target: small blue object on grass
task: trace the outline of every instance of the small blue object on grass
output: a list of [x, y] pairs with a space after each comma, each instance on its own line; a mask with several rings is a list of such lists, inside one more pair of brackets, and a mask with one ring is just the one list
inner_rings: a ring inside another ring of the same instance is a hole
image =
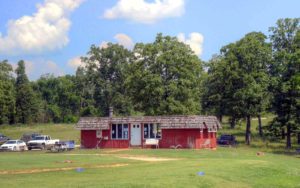
[[200, 176], [204, 176], [206, 174], [203, 172], [198, 172], [197, 175]]
[[83, 172], [84, 170], [84, 168], [76, 168], [76, 171], [79, 172]]

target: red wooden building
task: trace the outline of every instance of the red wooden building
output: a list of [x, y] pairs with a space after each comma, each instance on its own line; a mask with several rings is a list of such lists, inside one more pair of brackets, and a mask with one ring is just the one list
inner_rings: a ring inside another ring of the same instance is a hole
[[145, 144], [147, 139], [153, 140], [154, 139], [158, 140], [159, 148], [169, 148], [178, 146], [184, 148], [215, 148], [217, 144], [216, 137], [216, 132], [221, 126], [219, 122], [215, 116], [197, 116], [195, 115], [191, 116], [153, 116], [131, 117], [81, 117], [75, 128], [81, 130], [81, 146], [85, 148], [118, 148], [141, 147], [150, 147]]

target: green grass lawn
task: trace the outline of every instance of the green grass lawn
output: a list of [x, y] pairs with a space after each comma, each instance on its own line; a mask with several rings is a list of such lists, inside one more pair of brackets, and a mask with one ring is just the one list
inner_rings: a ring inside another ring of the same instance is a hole
[[[287, 152], [284, 148], [284, 141], [274, 142], [268, 141], [260, 138], [257, 133], [257, 120], [253, 120], [252, 132], [253, 134], [253, 141], [251, 146], [244, 145], [244, 122], [234, 130], [229, 128], [227, 123], [223, 123], [223, 129], [219, 133], [228, 133], [236, 135], [239, 145], [235, 148], [220, 147], [215, 151], [206, 149], [202, 150], [182, 149], [178, 150], [158, 149], [134, 149], [117, 151], [113, 150], [85, 150], [77, 149], [73, 151], [60, 153], [50, 153], [43, 151], [13, 152], [0, 152], [0, 187], [105, 187], [239, 187], [300, 187], [300, 155], [295, 155], [294, 149]], [[48, 124], [44, 125], [18, 126], [0, 126], [0, 132], [13, 138], [20, 138], [23, 132], [39, 132], [43, 134], [49, 134], [54, 138], [58, 138], [62, 140], [72, 139], [79, 143], [80, 136], [79, 131], [74, 129], [73, 125], [55, 125]], [[130, 158], [131, 157], [138, 157], [147, 158], [152, 157], [178, 159], [177, 160], [161, 161], [143, 161]], [[255, 154], [260, 151], [264, 152], [263, 157]], [[76, 172], [78, 167], [84, 168], [83, 172]], [[198, 176], [197, 172], [205, 172], [204, 176]], [[263, 120], [265, 125], [270, 119], [268, 118]], [[297, 147], [294, 140], [294, 147]]]
[[[58, 153], [49, 153], [42, 151], [35, 151], [19, 153], [11, 152], [0, 153], [0, 157], [0, 187], [102, 187], [286, 187], [300, 187], [300, 158], [296, 156], [290, 156], [267, 153], [263, 156], [256, 156], [256, 149], [248, 148], [218, 148], [218, 151], [208, 150], [180, 150], [148, 149], [144, 150], [140, 149], [133, 149], [124, 151], [120, 151], [111, 153], [110, 150], [75, 150], [70, 152]], [[121, 158], [123, 156], [159, 157], [162, 158], [174, 158], [179, 160], [150, 162], [131, 159]], [[59, 169], [51, 172], [46, 172], [30, 173], [33, 169]], [[113, 165], [115, 164], [122, 164], [127, 166], [98, 168], [99, 165]], [[74, 169], [62, 171], [58, 168], [65, 168], [72, 167]], [[77, 172], [76, 167], [84, 168], [84, 172]], [[205, 173], [203, 177], [196, 174], [200, 171]], [[26, 172], [21, 174], [13, 174], [16, 172]], [[1, 174], [4, 170], [9, 174]], [[72, 163], [65, 163], [65, 161], [72, 161]]]

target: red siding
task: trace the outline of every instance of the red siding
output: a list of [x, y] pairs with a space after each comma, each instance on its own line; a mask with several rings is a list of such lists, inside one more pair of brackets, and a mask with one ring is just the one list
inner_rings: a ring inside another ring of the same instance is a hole
[[203, 135], [201, 135], [200, 129], [163, 129], [162, 132], [162, 139], [161, 139], [159, 144], [160, 148], [171, 148], [169, 147], [174, 146], [181, 145], [183, 149], [184, 148], [193, 148], [198, 149], [204, 147], [203, 144], [204, 144], [206, 139], [210, 139], [210, 146], [205, 146], [208, 147], [215, 148], [216, 146], [216, 140], [215, 133], [208, 133], [207, 130], [203, 131]]
[[[208, 147], [214, 148], [217, 146], [216, 137], [216, 132], [208, 132], [206, 128], [201, 134], [200, 129], [162, 129], [162, 138], [159, 142], [159, 148], [170, 148], [171, 146], [175, 146], [180, 145], [184, 148], [194, 148], [198, 149], [204, 147], [203, 145], [206, 139], [210, 139], [210, 146], [205, 146]], [[102, 130], [102, 137], [107, 139], [102, 139], [100, 143], [98, 138], [96, 138], [96, 130], [82, 130], [81, 133], [82, 146], [86, 148], [96, 148], [98, 143], [99, 143], [98, 147], [103, 148], [130, 148], [130, 132], [129, 135], [129, 140], [111, 140], [110, 130]], [[142, 137], [143, 140], [143, 134]]]
[[200, 144], [200, 130], [198, 129], [163, 129], [162, 132], [162, 139], [161, 139], [159, 144], [160, 146], [160, 148], [170, 148], [171, 146], [175, 146], [180, 145], [184, 148], [198, 148]]
[[81, 133], [81, 145], [85, 148], [97, 148], [97, 143], [99, 144], [98, 147], [101, 148], [128, 148], [129, 146], [129, 140], [111, 140], [110, 135], [110, 131], [108, 130], [103, 130], [102, 132], [102, 136], [103, 138], [107, 136], [108, 140], [102, 139], [101, 142], [99, 138], [96, 138], [96, 130], [82, 130]]
[[96, 134], [96, 130], [81, 130], [81, 145], [85, 148], [96, 148], [97, 142]]
[[111, 140], [110, 130], [103, 130], [102, 133], [103, 138], [106, 137], [108, 138], [108, 140], [104, 140], [104, 138], [100, 143], [100, 148], [128, 148], [129, 146], [129, 140]]

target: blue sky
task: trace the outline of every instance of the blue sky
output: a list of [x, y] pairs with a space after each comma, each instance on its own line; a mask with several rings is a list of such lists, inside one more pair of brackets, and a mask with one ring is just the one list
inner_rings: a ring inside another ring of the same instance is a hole
[[300, 0], [294, 0], [195, 0], [87, 0], [2, 0], [0, 4], [0, 60], [8, 59], [13, 66], [21, 59], [26, 61], [27, 72], [31, 80], [37, 79], [42, 74], [51, 73], [55, 75], [74, 74], [76, 66], [80, 65], [79, 57], [85, 55], [92, 44], [104, 46], [106, 42], [120, 43], [131, 49], [135, 42], [152, 42], [157, 33], [161, 32], [166, 35], [176, 36], [183, 42], [187, 43], [202, 60], [209, 60], [213, 54], [218, 53], [221, 47], [242, 37], [248, 32], [260, 31], [268, 35], [268, 28], [275, 25], [277, 19], [290, 17], [291, 18], [300, 17]]

